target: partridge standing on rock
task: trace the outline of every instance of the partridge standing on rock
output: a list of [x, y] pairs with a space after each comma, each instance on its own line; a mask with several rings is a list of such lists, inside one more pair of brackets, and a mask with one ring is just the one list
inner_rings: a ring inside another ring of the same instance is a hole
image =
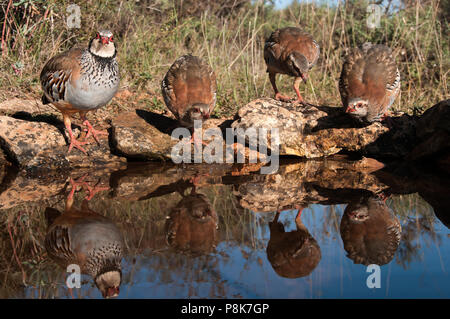
[[345, 60], [340, 77], [339, 86], [343, 107], [347, 113], [363, 122], [372, 122], [381, 120], [387, 115], [387, 111], [393, 103], [400, 91], [400, 74], [393, 57], [390, 48], [383, 45], [373, 45], [370, 43], [365, 43], [362, 49], [357, 48], [350, 51]]
[[76, 140], [71, 128], [70, 116], [79, 112], [83, 125], [87, 126], [86, 140], [91, 134], [98, 143], [97, 134], [107, 134], [107, 132], [95, 130], [86, 118], [86, 113], [105, 105], [114, 97], [119, 85], [119, 70], [116, 58], [116, 48], [114, 43], [113, 34], [109, 31], [100, 31], [90, 42], [87, 49], [74, 48], [51, 58], [44, 67], [40, 75], [40, 79], [43, 91], [42, 102], [46, 104], [51, 103], [62, 112], [65, 126], [68, 131], [70, 139], [69, 153], [74, 146], [86, 154], [82, 146], [87, 143]]
[[288, 27], [274, 31], [266, 41], [264, 48], [264, 57], [267, 67], [267, 71], [269, 74], [269, 78], [275, 92], [275, 99], [287, 102], [291, 100], [290, 98], [280, 94], [277, 88], [275, 77], [277, 73], [284, 74], [295, 77], [294, 87], [297, 97], [296, 102], [304, 102], [299, 90], [299, 85], [302, 79], [306, 83], [309, 71], [317, 61], [319, 56], [320, 50], [319, 46], [309, 33], [295, 27]]
[[45, 240], [45, 246], [49, 256], [64, 268], [71, 264], [75, 264], [79, 266], [82, 273], [92, 276], [97, 287], [105, 298], [114, 297], [118, 295], [122, 277], [121, 266], [122, 253], [124, 245], [122, 234], [114, 223], [109, 219], [89, 209], [87, 200], [84, 200], [79, 210], [72, 207], [73, 201], [73, 193], [67, 199], [65, 211], [63, 214], [53, 208], [48, 207], [45, 211], [46, 218], [48, 223], [48, 228]]
[[168, 108], [175, 116], [181, 125], [193, 129], [195, 119], [196, 120], [208, 119], [215, 106], [216, 100], [216, 91], [217, 87], [215, 74], [211, 67], [196, 56], [188, 55], [184, 55], [176, 60], [169, 69], [161, 84], [162, 93], [166, 104]]

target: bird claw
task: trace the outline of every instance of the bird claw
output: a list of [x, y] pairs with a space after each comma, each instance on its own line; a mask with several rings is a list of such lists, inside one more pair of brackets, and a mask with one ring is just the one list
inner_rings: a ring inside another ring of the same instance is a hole
[[108, 132], [94, 129], [87, 119], [86, 121], [83, 122], [83, 125], [87, 126], [87, 129], [84, 129], [84, 131], [87, 131], [86, 137], [85, 138], [86, 140], [92, 135], [96, 142], [100, 144], [99, 140], [98, 135], [108, 135]]
[[304, 106], [308, 105], [308, 103], [302, 99], [297, 99], [293, 101], [292, 104], [298, 106], [296, 105], [300, 105]]
[[84, 198], [88, 201], [90, 201], [97, 193], [108, 190], [111, 188], [109, 187], [103, 187], [95, 185], [94, 187], [89, 186], [86, 182], [86, 184], [85, 186], [87, 187], [89, 194]]
[[76, 180], [72, 178], [70, 178], [70, 183], [72, 187], [68, 199], [72, 199], [74, 195], [74, 194], [78, 189], [79, 187], [86, 188], [89, 193], [85, 198], [88, 201], [92, 199], [97, 193], [103, 191], [111, 189], [108, 187], [103, 187], [95, 185], [93, 187], [89, 186], [88, 182], [85, 181], [85, 179], [88, 175], [87, 173], [80, 178]]
[[78, 149], [83, 152], [83, 153], [87, 155], [87, 154], [86, 150], [82, 147], [80, 146], [82, 145], [89, 144], [86, 142], [82, 142], [77, 140], [73, 137], [72, 136], [70, 143], [68, 153], [70, 153], [73, 147], [74, 147]]
[[275, 95], [275, 99], [282, 102], [288, 103], [292, 101], [293, 99], [293, 98], [286, 96], [279, 94], [281, 93], [276, 93]]

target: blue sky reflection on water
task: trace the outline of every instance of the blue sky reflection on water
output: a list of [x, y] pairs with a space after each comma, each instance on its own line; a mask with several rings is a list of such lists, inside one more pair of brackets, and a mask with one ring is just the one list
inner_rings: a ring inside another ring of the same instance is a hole
[[[426, 233], [413, 240], [413, 245], [420, 247], [418, 255], [404, 267], [398, 261], [397, 254], [391, 262], [381, 267], [381, 289], [368, 289], [365, 282], [369, 274], [364, 265], [355, 264], [347, 257], [339, 234], [324, 227], [323, 218], [329, 206], [311, 205], [303, 212], [302, 218], [303, 222], [320, 246], [322, 257], [318, 265], [309, 276], [294, 279], [283, 278], [276, 274], [268, 260], [265, 248], [269, 239], [269, 231], [267, 223], [256, 226], [257, 239], [264, 245], [255, 250], [224, 242], [218, 245], [216, 254], [207, 258], [198, 256], [194, 264], [201, 269], [196, 270], [180, 268], [177, 272], [183, 275], [167, 275], [163, 269], [154, 274], [155, 260], [163, 257], [142, 257], [139, 261], [141, 267], [134, 276], [133, 286], [123, 285], [122, 291], [127, 291], [122, 298], [183, 298], [187, 297], [268, 298], [442, 298], [448, 298], [450, 294], [450, 283], [447, 266], [449, 261], [448, 230], [439, 220], [435, 219], [435, 231], [438, 239], [432, 240]], [[294, 222], [296, 211], [284, 211], [279, 218], [287, 232], [295, 229]], [[334, 212], [341, 217], [345, 205], [339, 205]], [[189, 283], [188, 278], [198, 281]], [[214, 287], [215, 280], [221, 284]], [[329, 236], [324, 235], [324, 231], [329, 232]], [[406, 221], [401, 221], [403, 228]], [[186, 271], [191, 273], [186, 276]]]
[[[347, 256], [339, 229], [346, 205], [327, 206], [316, 204], [312, 204], [303, 210], [301, 221], [320, 247], [321, 257], [317, 265], [310, 274], [300, 278], [284, 278], [277, 274], [268, 259], [267, 248], [270, 236], [269, 222], [273, 220], [275, 213], [261, 213], [245, 212], [250, 215], [249, 223], [241, 232], [250, 235], [244, 246], [236, 236], [221, 229], [221, 238], [215, 252], [210, 254], [194, 257], [178, 253], [169, 248], [143, 252], [134, 256], [127, 255], [122, 264], [123, 278], [119, 298], [318, 298], [448, 298], [450, 294], [450, 279], [448, 273], [448, 267], [450, 256], [448, 229], [432, 213], [431, 207], [426, 203], [427, 214], [422, 214], [424, 207], [410, 209], [409, 213], [396, 215], [402, 227], [402, 240], [392, 260], [381, 267], [381, 289], [369, 289], [366, 284], [367, 277], [366, 266], [354, 263]], [[80, 289], [74, 292], [75, 297], [92, 298], [101, 298], [100, 293], [88, 276]], [[282, 211], [278, 220], [284, 225], [286, 233], [296, 230], [295, 218], [297, 210]], [[70, 298], [64, 283], [63, 273], [60, 277], [58, 298]], [[402, 203], [411, 202], [408, 196], [397, 197], [396, 204], [407, 206]], [[427, 216], [433, 221], [431, 225], [425, 223], [417, 229], [422, 217]], [[37, 297], [31, 288], [26, 290], [26, 296], [33, 298]], [[392, 209], [393, 203], [390, 198], [387, 203]]]

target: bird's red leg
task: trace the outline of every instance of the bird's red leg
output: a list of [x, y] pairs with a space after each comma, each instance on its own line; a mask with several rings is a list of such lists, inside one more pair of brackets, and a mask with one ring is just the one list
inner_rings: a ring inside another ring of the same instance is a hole
[[69, 115], [63, 113], [63, 117], [65, 126], [68, 131], [70, 142], [70, 143], [68, 152], [69, 154], [73, 147], [77, 148], [85, 154], [87, 154], [87, 152], [80, 146], [88, 143], [84, 142], [77, 141], [72, 131], [71, 127], [71, 123]]
[[292, 100], [290, 97], [284, 96], [280, 94], [277, 88], [276, 84], [276, 80], [275, 78], [276, 74], [274, 73], [269, 73], [269, 78], [275, 93], [275, 99], [284, 102], [288, 102]]
[[87, 183], [83, 181], [88, 175], [89, 174], [85, 174], [85, 175], [75, 181], [73, 178], [70, 178], [71, 190], [66, 200], [66, 211], [70, 209], [72, 207], [74, 200], [74, 194], [80, 186], [81, 187], [83, 186]]
[[85, 139], [86, 140], [92, 135], [98, 144], [99, 142], [98, 135], [108, 135], [108, 132], [94, 129], [93, 127], [87, 119], [85, 113], [81, 113], [80, 111], [80, 116], [83, 122], [83, 125], [87, 126], [87, 133]]
[[296, 78], [294, 82], [294, 89], [296, 93], [297, 97], [297, 99], [292, 103], [298, 103], [302, 104], [305, 103], [305, 102], [300, 93], [299, 88], [300, 83], [302, 80], [302, 78]]
[[301, 215], [304, 208], [305, 207], [297, 206], [296, 205], [296, 210], [297, 208], [298, 212], [295, 219], [296, 222], [300, 220], [301, 220]]

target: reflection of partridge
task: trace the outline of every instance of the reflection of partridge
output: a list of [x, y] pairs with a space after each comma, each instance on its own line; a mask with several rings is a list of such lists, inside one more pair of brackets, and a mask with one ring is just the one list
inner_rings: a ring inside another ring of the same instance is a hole
[[193, 192], [189, 196], [184, 196], [180, 202], [173, 208], [167, 217], [166, 224], [166, 236], [168, 244], [172, 247], [180, 251], [187, 252], [194, 254], [205, 254], [211, 252], [217, 243], [217, 238], [218, 218], [216, 213], [211, 204], [205, 195]]
[[316, 268], [321, 258], [321, 253], [320, 248], [316, 241], [310, 234], [301, 221], [299, 213], [295, 221], [297, 228], [295, 231], [285, 232], [283, 224], [277, 221], [280, 213], [277, 213], [273, 222], [270, 223], [270, 237], [267, 249], [267, 256], [269, 261], [277, 274], [283, 277], [290, 278], [295, 278], [307, 276]]
[[201, 120], [209, 118], [215, 106], [216, 100], [216, 78], [214, 73], [210, 66], [197, 57], [190, 55], [184, 55], [177, 59], [170, 68], [162, 82], [161, 86], [164, 99], [167, 106], [181, 124], [190, 128], [194, 126], [194, 120]]
[[295, 27], [288, 27], [274, 31], [266, 41], [264, 48], [264, 58], [267, 66], [267, 70], [272, 85], [275, 92], [275, 99], [287, 102], [291, 99], [280, 94], [277, 88], [275, 79], [276, 73], [285, 74], [295, 77], [294, 87], [297, 97], [297, 102], [304, 102], [298, 88], [301, 81], [307, 81], [309, 71], [317, 61], [319, 56], [320, 50], [319, 46], [311, 35], [300, 29]]
[[85, 153], [87, 152], [80, 146], [87, 143], [77, 141], [72, 132], [70, 116], [78, 112], [88, 131], [86, 138], [92, 135], [98, 143], [98, 134], [108, 134], [104, 132], [95, 130], [86, 118], [86, 113], [105, 105], [114, 97], [119, 85], [119, 70], [116, 58], [116, 50], [112, 33], [108, 31], [100, 31], [90, 42], [88, 48], [84, 49], [73, 48], [50, 59], [44, 67], [40, 75], [40, 80], [44, 93], [42, 100], [44, 104], [51, 103], [62, 112], [65, 126], [68, 131], [70, 139], [69, 153], [74, 146]]
[[401, 226], [397, 218], [391, 212], [385, 203], [377, 197], [371, 197], [369, 198], [363, 198], [356, 202], [350, 204], [346, 207], [341, 222], [340, 229], [341, 235], [347, 255], [354, 263], [367, 265], [372, 264], [384, 265], [391, 261], [399, 245], [401, 237]]
[[79, 265], [82, 273], [92, 276], [103, 297], [114, 297], [118, 295], [122, 277], [121, 266], [122, 252], [124, 245], [121, 233], [115, 224], [109, 219], [89, 209], [86, 199], [84, 200], [80, 210], [72, 208], [70, 204], [66, 206], [66, 210], [63, 214], [52, 208], [47, 208], [45, 212], [49, 225], [45, 240], [45, 246], [49, 256], [64, 268], [71, 264], [75, 264]]
[[357, 48], [352, 50], [347, 56], [344, 62], [340, 78], [339, 86], [342, 102], [346, 112], [352, 116], [362, 121], [372, 122], [381, 120], [387, 113], [388, 108], [392, 105], [400, 90], [400, 75], [390, 49], [383, 45], [373, 45], [366, 42], [362, 50]]

